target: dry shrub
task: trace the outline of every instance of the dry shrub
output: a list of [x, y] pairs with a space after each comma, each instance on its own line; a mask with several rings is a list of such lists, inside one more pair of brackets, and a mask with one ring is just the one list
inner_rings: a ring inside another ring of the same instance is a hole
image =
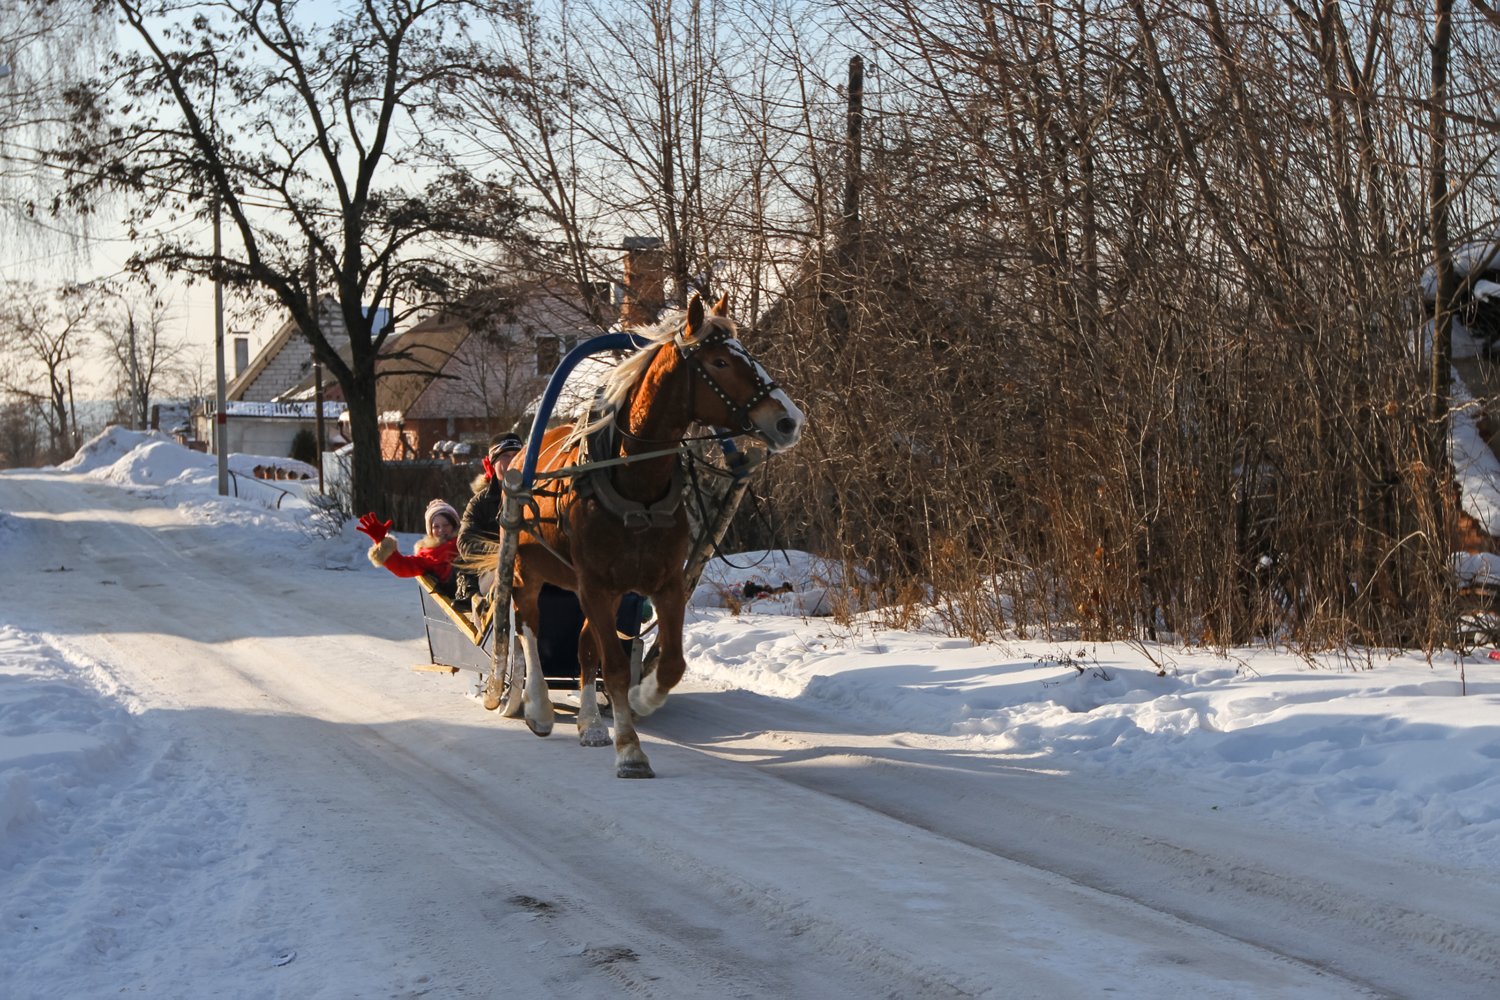
[[[925, 603], [954, 635], [1156, 639], [1164, 634], [1215, 647], [1267, 639], [1314, 649], [1351, 643], [1406, 645], [1440, 642], [1451, 607], [1444, 508], [1433, 469], [1445, 461], [1433, 430], [1417, 284], [1423, 265], [1422, 137], [1406, 117], [1412, 91], [1401, 31], [1379, 24], [1380, 88], [1352, 102], [1346, 66], [1325, 64], [1282, 7], [1251, 5], [1228, 28], [1190, 13], [1121, 3], [1060, 8], [950, 1], [922, 8], [889, 4], [867, 28], [893, 66], [860, 171], [861, 212], [812, 249], [790, 281], [790, 294], [762, 321], [757, 343], [805, 404], [810, 423], [800, 448], [767, 466], [765, 490], [781, 513], [784, 541], [846, 562], [883, 595], [882, 622], [909, 628]], [[835, 614], [849, 620], [863, 601], [852, 583]], [[1338, 24], [1363, 47], [1363, 26]], [[1450, 154], [1482, 155], [1478, 139]]]

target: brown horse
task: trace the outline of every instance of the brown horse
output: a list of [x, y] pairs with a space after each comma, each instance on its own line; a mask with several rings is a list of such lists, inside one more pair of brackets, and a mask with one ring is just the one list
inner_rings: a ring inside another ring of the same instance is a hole
[[[683, 675], [682, 630], [686, 600], [683, 572], [691, 540], [677, 455], [667, 455], [616, 466], [596, 476], [576, 480], [559, 497], [539, 494], [519, 538], [512, 591], [528, 669], [523, 698], [525, 720], [537, 735], [549, 735], [554, 717], [535, 642], [539, 624], [537, 596], [544, 581], [576, 592], [587, 620], [578, 646], [583, 670], [578, 721], [581, 742], [587, 746], [608, 745], [609, 739], [595, 698], [594, 668], [602, 649], [605, 687], [614, 710], [617, 777], [654, 777], [634, 729], [631, 709], [641, 717], [659, 708]], [[604, 390], [603, 415], [588, 425], [562, 425], [545, 434], [536, 471], [551, 471], [580, 462], [584, 438], [603, 429], [610, 454], [588, 454], [591, 461], [663, 450], [681, 442], [694, 422], [760, 438], [775, 452], [793, 447], [800, 437], [804, 415], [744, 349], [722, 299], [709, 317], [695, 294], [687, 310], [637, 334], [649, 343], [615, 370]], [[649, 596], [658, 611], [657, 668], [633, 688], [629, 660], [615, 634], [616, 611], [622, 596], [631, 591]]]

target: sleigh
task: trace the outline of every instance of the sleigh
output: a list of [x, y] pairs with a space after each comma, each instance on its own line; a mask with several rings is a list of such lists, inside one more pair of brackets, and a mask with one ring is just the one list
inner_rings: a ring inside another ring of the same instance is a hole
[[[417, 578], [429, 654], [429, 663], [413, 665], [414, 671], [454, 675], [462, 671], [471, 671], [474, 675], [471, 687], [475, 694], [482, 695], [496, 658], [494, 647], [497, 633], [492, 614], [487, 615], [481, 628], [476, 626], [470, 614], [454, 608], [451, 602], [437, 590], [436, 583], [430, 575], [425, 574]], [[546, 677], [549, 689], [568, 690], [577, 687], [578, 678], [576, 670]], [[515, 636], [514, 627], [501, 629], [503, 635]]]

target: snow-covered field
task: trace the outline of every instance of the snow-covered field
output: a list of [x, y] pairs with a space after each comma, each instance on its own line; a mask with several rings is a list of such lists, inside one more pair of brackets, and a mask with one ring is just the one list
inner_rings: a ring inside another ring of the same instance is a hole
[[[985, 643], [822, 618], [831, 570], [802, 553], [743, 554], [706, 572], [687, 626], [688, 682], [641, 729], [658, 781], [615, 781], [610, 751], [579, 748], [564, 726], [545, 742], [477, 706], [462, 680], [408, 670], [426, 657], [414, 588], [367, 564], [362, 536], [316, 529], [306, 502], [243, 476], [241, 497], [217, 498], [213, 461], [153, 435], [110, 430], [62, 469], [0, 473], [0, 541], [10, 561], [0, 614], [0, 997], [165, 996], [498, 996], [502, 995], [1160, 997], [1500, 997], [1500, 662], [1383, 654], [1307, 659], [1286, 651], [1018, 642]], [[745, 581], [792, 592], [746, 599]]]

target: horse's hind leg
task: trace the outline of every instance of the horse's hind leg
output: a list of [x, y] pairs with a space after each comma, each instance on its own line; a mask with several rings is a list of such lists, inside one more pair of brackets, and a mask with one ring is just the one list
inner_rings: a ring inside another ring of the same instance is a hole
[[614, 625], [618, 596], [611, 600], [608, 595], [597, 595], [585, 589], [578, 594], [587, 619], [596, 652], [602, 652], [605, 684], [614, 711], [616, 759], [616, 776], [623, 778], [651, 778], [655, 776], [634, 729], [629, 707], [630, 683], [630, 663], [616, 637]]
[[580, 676], [580, 706], [578, 714], [579, 744], [586, 747], [608, 746], [611, 742], [609, 732], [603, 721], [597, 701], [596, 679], [600, 665], [593, 633], [587, 620], [579, 636], [578, 657], [581, 669]]

